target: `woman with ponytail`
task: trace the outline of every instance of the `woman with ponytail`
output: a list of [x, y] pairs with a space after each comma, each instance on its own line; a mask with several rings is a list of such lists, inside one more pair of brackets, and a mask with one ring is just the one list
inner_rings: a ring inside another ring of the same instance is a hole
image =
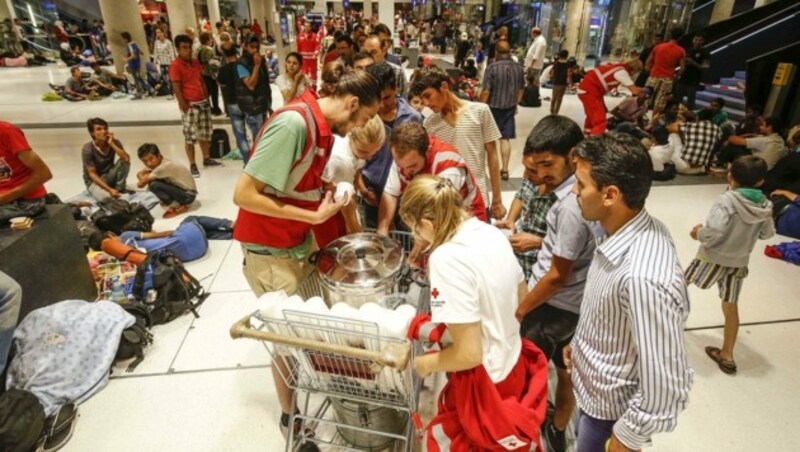
[[[439, 398], [438, 413], [426, 429], [425, 446], [431, 451], [504, 450], [531, 450], [533, 445], [540, 451], [539, 430], [545, 417], [547, 364], [542, 352], [519, 334], [519, 325], [513, 314], [527, 290], [522, 273], [507, 238], [497, 228], [470, 216], [464, 208], [462, 196], [449, 180], [431, 175], [419, 175], [410, 182], [402, 198], [400, 216], [413, 232], [416, 240], [430, 256], [428, 263], [431, 295], [429, 321], [445, 326], [452, 340], [441, 351], [417, 357], [414, 362], [415, 369], [423, 378], [434, 372], [448, 372], [448, 381]], [[418, 327], [425, 319], [417, 318], [409, 335], [416, 339]]]

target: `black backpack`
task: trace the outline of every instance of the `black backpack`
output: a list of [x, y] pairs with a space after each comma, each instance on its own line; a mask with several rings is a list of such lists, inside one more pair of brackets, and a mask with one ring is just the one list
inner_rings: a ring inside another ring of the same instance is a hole
[[[146, 259], [137, 269], [133, 287], [133, 293], [137, 300], [145, 304], [149, 312], [152, 326], [167, 323], [190, 310], [197, 319], [199, 316], [196, 310], [210, 294], [205, 291], [197, 279], [188, 273], [181, 262], [171, 250], [162, 250], [149, 253]], [[152, 289], [148, 289], [145, 284], [149, 269], [152, 273]]]
[[152, 231], [152, 226], [154, 222], [154, 218], [146, 207], [138, 203], [130, 203], [124, 200], [114, 198], [98, 202], [100, 209], [92, 214], [90, 218], [93, 223], [102, 231], [111, 232], [118, 235], [125, 231], [135, 231], [148, 232]]
[[0, 450], [10, 452], [27, 452], [35, 450], [39, 444], [40, 438], [44, 429], [46, 419], [44, 409], [39, 400], [35, 395], [27, 391], [19, 389], [11, 389], [0, 396]]
[[221, 158], [228, 154], [231, 150], [231, 147], [228, 133], [223, 129], [214, 129], [212, 133], [210, 147], [210, 158]]
[[153, 336], [147, 329], [151, 327], [152, 321], [151, 316], [147, 306], [138, 302], [126, 302], [121, 305], [128, 313], [134, 316], [135, 322], [132, 326], [123, 330], [119, 346], [115, 355], [114, 362], [127, 360], [135, 357], [136, 359], [130, 363], [126, 370], [130, 374], [144, 359], [144, 348], [153, 343]]

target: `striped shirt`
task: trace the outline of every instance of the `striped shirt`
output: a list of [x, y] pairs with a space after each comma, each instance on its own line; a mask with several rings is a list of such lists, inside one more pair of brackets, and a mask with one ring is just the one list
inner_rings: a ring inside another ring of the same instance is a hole
[[155, 62], [160, 65], [168, 66], [176, 58], [176, 54], [173, 46], [171, 41], [165, 39], [164, 41], [155, 40], [154, 45], [154, 52]]
[[650, 444], [650, 437], [655, 433], [674, 430], [677, 423], [677, 416], [686, 406], [693, 376], [686, 354], [683, 331], [689, 312], [689, 303], [685, 281], [672, 239], [666, 227], [643, 210], [613, 235], [598, 242], [594, 259], [588, 273], [579, 321], [571, 344], [573, 363], [572, 379], [578, 405], [588, 416], [605, 420], [616, 420], [613, 433], [628, 447], [638, 449]]
[[523, 69], [521, 65], [509, 58], [505, 58], [497, 60], [488, 67], [484, 75], [483, 88], [490, 91], [488, 104], [491, 108], [500, 109], [506, 109], [516, 107], [518, 92], [524, 88], [525, 84], [525, 78]]
[[501, 138], [500, 132], [495, 122], [490, 109], [486, 104], [464, 101], [464, 105], [458, 114], [458, 121], [455, 127], [447, 123], [441, 113], [435, 113], [425, 118], [424, 125], [426, 131], [443, 141], [455, 146], [466, 162], [468, 167], [479, 187], [484, 201], [487, 206], [491, 205], [492, 198], [488, 196], [487, 153], [485, 145]]

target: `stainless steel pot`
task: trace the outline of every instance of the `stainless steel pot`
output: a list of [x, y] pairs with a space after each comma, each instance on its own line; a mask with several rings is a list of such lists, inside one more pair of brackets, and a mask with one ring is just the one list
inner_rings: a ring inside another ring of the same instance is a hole
[[397, 283], [405, 261], [404, 251], [398, 243], [390, 238], [374, 233], [358, 233], [343, 237], [329, 244], [329, 246], [319, 252], [316, 265], [320, 279], [328, 294], [328, 299], [331, 305], [338, 302], [344, 302], [356, 308], [367, 302], [378, 302], [386, 295], [392, 293]]

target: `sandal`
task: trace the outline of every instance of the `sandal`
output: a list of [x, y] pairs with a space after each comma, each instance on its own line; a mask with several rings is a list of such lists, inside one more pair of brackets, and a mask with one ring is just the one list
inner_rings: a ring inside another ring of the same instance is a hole
[[507, 181], [509, 180], [509, 172], [504, 170], [501, 170], [500, 174], [502, 180]]
[[727, 374], [735, 374], [737, 371], [737, 367], [735, 361], [731, 360], [724, 360], [720, 355], [721, 350], [717, 347], [709, 346], [705, 348], [705, 352], [713, 361], [717, 363], [721, 371]]

